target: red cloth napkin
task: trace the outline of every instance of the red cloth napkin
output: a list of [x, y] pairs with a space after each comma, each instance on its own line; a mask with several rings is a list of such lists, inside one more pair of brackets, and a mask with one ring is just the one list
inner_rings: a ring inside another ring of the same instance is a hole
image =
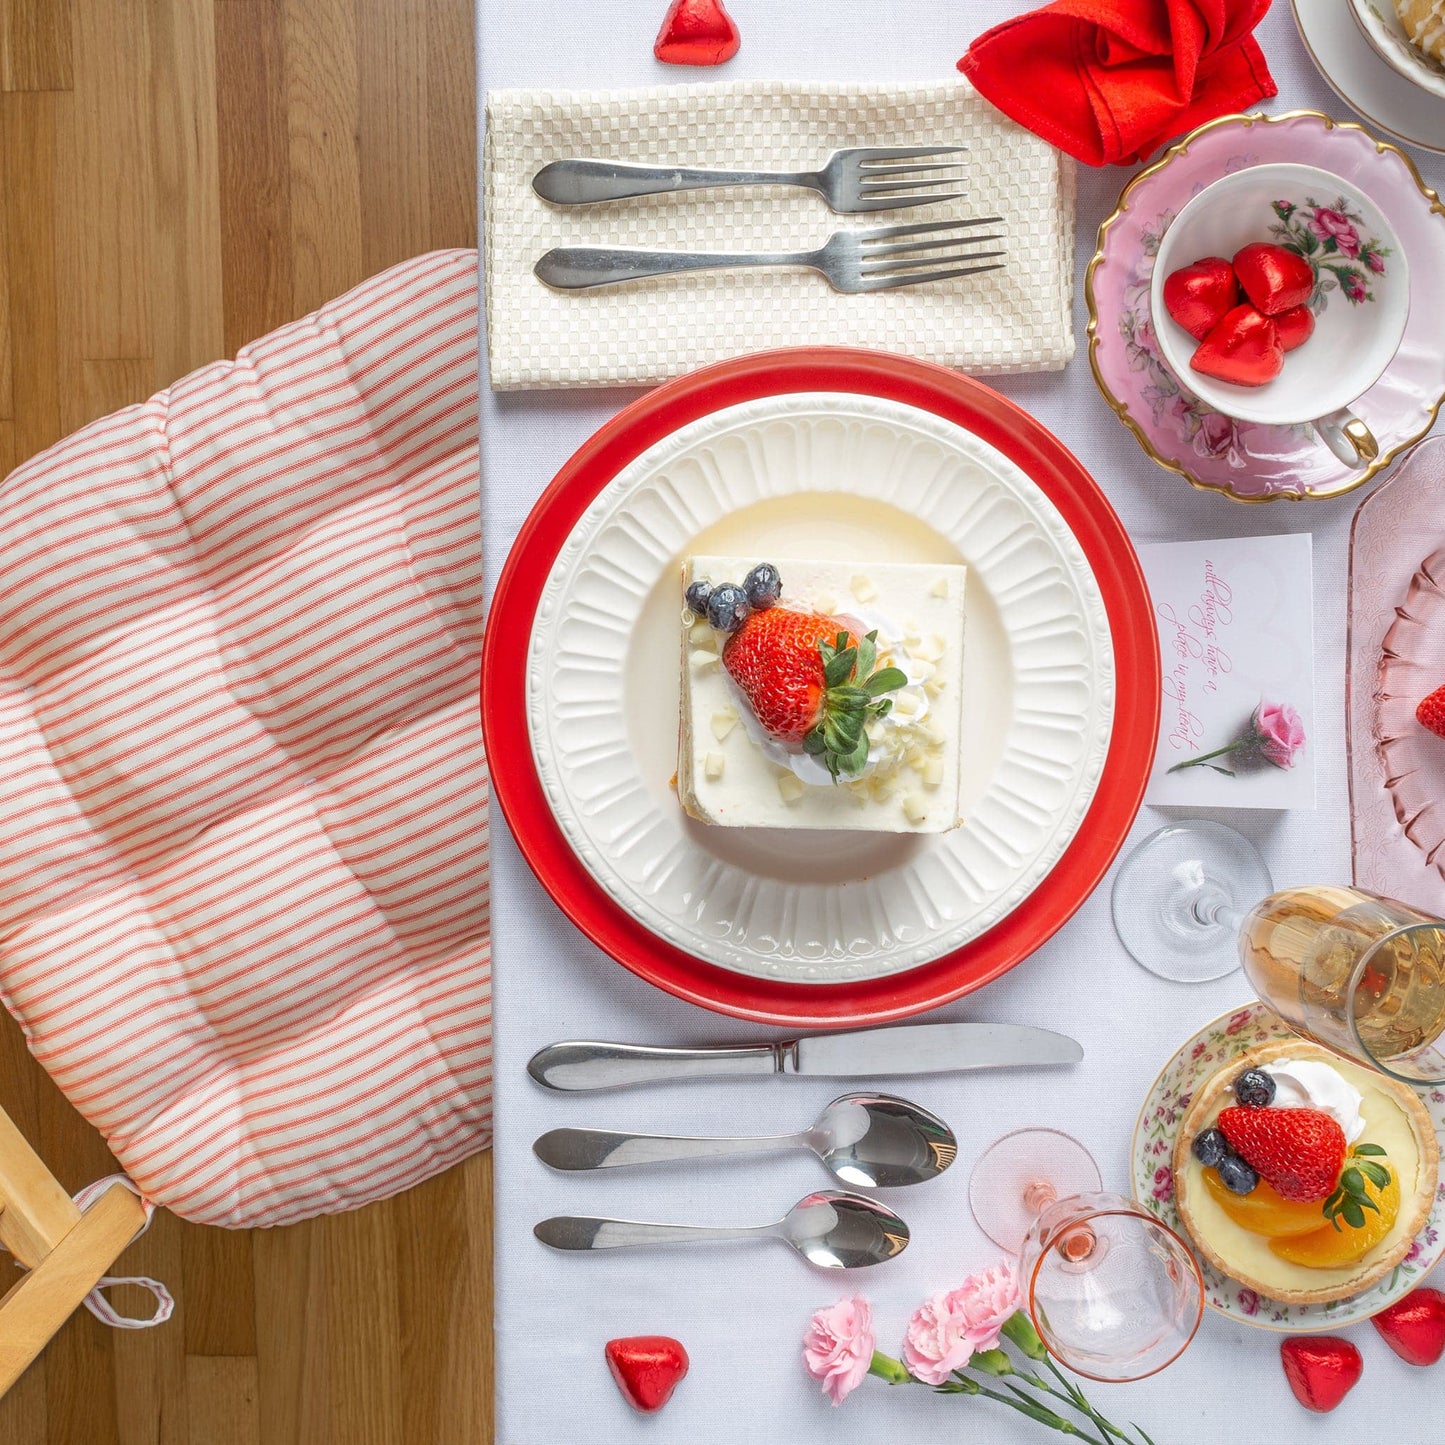
[[1056, 0], [1052, 4], [1000, 24], [974, 41], [958, 67], [983, 96], [1010, 117], [1088, 165], [1125, 164], [1142, 160], [1168, 140], [1219, 115], [1242, 110], [1278, 92], [1252, 31], [1269, 7], [1269, 0]]

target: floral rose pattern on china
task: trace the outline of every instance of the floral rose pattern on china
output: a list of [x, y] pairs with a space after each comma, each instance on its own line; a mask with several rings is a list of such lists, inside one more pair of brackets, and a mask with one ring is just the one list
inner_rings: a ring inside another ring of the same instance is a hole
[[1375, 299], [1370, 287], [1374, 277], [1385, 275], [1387, 258], [1393, 253], [1375, 238], [1365, 238], [1363, 218], [1349, 209], [1349, 203], [1341, 197], [1328, 207], [1308, 197], [1302, 205], [1283, 198], [1272, 202], [1276, 219], [1269, 231], [1279, 244], [1305, 258], [1316, 275], [1316, 288], [1308, 304], [1315, 313], [1323, 310], [1329, 293], [1337, 288], [1355, 306]]
[[[1166, 1066], [1145, 1101], [1135, 1133], [1131, 1169], [1134, 1198], [1171, 1228], [1183, 1229], [1173, 1197], [1172, 1175], [1164, 1182], [1179, 1122], [1199, 1084], [1247, 1049], [1268, 1041], [1298, 1037], [1263, 1004], [1256, 1003], [1208, 1026], [1197, 1038], [1186, 1043]], [[1330, 1328], [1361, 1320], [1410, 1290], [1440, 1260], [1445, 1229], [1445, 1185], [1440, 1184], [1433, 1212], [1411, 1251], [1388, 1277], [1352, 1299], [1323, 1305], [1288, 1305], [1263, 1296], [1216, 1271], [1205, 1259], [1199, 1261], [1206, 1288], [1206, 1303], [1215, 1310], [1234, 1317], [1245, 1316], [1284, 1330]], [[1422, 1095], [1438, 1130], [1445, 1131], [1445, 1091], [1437, 1089]]]

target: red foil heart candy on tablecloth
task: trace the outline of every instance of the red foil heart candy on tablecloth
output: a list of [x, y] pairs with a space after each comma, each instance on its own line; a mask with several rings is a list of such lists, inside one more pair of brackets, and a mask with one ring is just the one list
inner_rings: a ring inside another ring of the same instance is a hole
[[1296, 1397], [1308, 1410], [1325, 1414], [1334, 1409], [1360, 1378], [1364, 1365], [1359, 1350], [1349, 1341], [1336, 1337], [1297, 1337], [1284, 1340], [1280, 1347], [1283, 1366], [1289, 1384]]
[[1232, 308], [1202, 341], [1191, 359], [1191, 369], [1219, 380], [1242, 386], [1261, 386], [1278, 376], [1284, 365], [1284, 354], [1274, 322], [1246, 303]]
[[1445, 1353], [1445, 1294], [1434, 1288], [1418, 1288], [1372, 1317], [1372, 1324], [1398, 1356], [1412, 1365], [1425, 1366], [1438, 1362]]
[[1281, 246], [1261, 242], [1247, 245], [1234, 255], [1233, 266], [1240, 285], [1247, 297], [1260, 312], [1271, 316], [1307, 302], [1314, 290], [1315, 280], [1313, 270], [1303, 257]]
[[1210, 256], [1175, 271], [1165, 279], [1162, 295], [1166, 310], [1175, 321], [1198, 340], [1202, 340], [1240, 300], [1239, 288], [1232, 265], [1224, 258]]
[[608, 1367], [625, 1399], [639, 1412], [652, 1413], [661, 1409], [671, 1397], [677, 1385], [688, 1371], [689, 1361], [686, 1351], [678, 1340], [664, 1336], [636, 1336], [611, 1340], [604, 1346]]
[[660, 61], [674, 65], [708, 66], [721, 64], [732, 58], [740, 47], [740, 33], [720, 0], [673, 0], [654, 45], [654, 55]]

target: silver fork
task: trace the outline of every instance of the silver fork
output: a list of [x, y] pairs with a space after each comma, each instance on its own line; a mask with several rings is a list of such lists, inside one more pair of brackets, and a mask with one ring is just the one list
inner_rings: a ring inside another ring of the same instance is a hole
[[975, 234], [972, 228], [1001, 224], [999, 216], [909, 224], [834, 233], [820, 249], [791, 253], [709, 253], [656, 251], [647, 249], [576, 246], [553, 248], [536, 263], [533, 273], [549, 287], [562, 290], [583, 289], [674, 273], [737, 267], [808, 268], [821, 272], [835, 290], [846, 293], [866, 293], [942, 281], [1002, 268], [1003, 250], [982, 251], [971, 248], [1004, 239], [1001, 233]]
[[819, 171], [789, 172], [748, 171], [633, 164], [608, 160], [568, 159], [548, 164], [531, 181], [535, 192], [545, 200], [560, 205], [579, 205], [703, 188], [769, 184], [803, 187], [819, 192], [834, 213], [845, 214], [884, 211], [962, 198], [962, 191], [924, 194], [939, 187], [961, 184], [960, 161], [927, 161], [931, 157], [959, 155], [968, 148], [956, 146], [886, 146], [838, 150]]

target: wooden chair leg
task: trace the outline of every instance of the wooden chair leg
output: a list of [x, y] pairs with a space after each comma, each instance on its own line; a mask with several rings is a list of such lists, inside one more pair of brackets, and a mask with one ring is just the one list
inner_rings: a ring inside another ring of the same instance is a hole
[[80, 1221], [80, 1211], [18, 1130], [7, 1114], [0, 1108], [0, 1207], [0, 1242], [24, 1267], [34, 1268]]
[[73, 1228], [0, 1299], [0, 1396], [4, 1395], [96, 1285], [145, 1224], [144, 1204], [128, 1188], [114, 1187], [102, 1194], [81, 1214]]

